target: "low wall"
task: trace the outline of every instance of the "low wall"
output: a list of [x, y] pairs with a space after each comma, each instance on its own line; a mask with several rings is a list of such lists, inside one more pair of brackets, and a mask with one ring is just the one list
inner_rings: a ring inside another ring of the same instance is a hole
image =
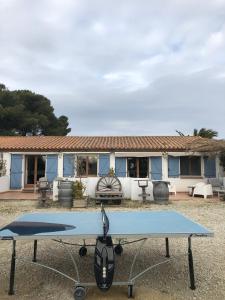
[[[120, 181], [122, 186], [122, 190], [125, 198], [133, 200], [143, 200], [141, 199], [143, 198], [138, 195], [142, 193], [142, 189], [138, 186], [137, 178], [119, 178]], [[82, 179], [74, 178], [62, 178], [60, 179], [73, 181], [77, 180], [81, 180], [84, 184], [86, 186], [85, 195], [89, 196], [90, 197], [95, 197], [95, 191], [97, 183], [99, 179], [99, 177], [90, 177], [86, 178], [80, 178]], [[58, 200], [58, 182], [57, 180], [53, 182], [53, 200], [56, 201]], [[153, 186], [151, 182], [149, 182], [149, 186], [146, 190], [146, 192], [150, 194], [150, 195], [151, 196], [146, 199], [153, 200]]]
[[191, 179], [187, 178], [183, 179], [177, 178], [169, 178], [168, 181], [176, 186], [176, 191], [179, 192], [188, 192], [188, 186], [192, 186], [200, 182], [207, 182], [207, 179], [199, 178], [201, 179], [189, 178]]
[[[138, 196], [142, 193], [142, 189], [138, 186], [138, 178], [128, 178], [120, 177], [119, 179], [122, 185], [122, 189], [125, 198], [133, 200], [142, 200], [142, 196]], [[172, 184], [176, 186], [176, 191], [179, 192], [188, 192], [188, 186], [190, 186], [194, 185], [199, 182], [204, 182], [207, 180], [201, 179], [197, 179], [191, 178], [189, 179], [171, 178], [167, 180], [171, 182], [171, 184]], [[86, 187], [85, 194], [86, 195], [92, 197], [96, 196], [95, 195], [95, 191], [97, 183], [99, 179], [99, 177], [89, 177], [85, 178], [81, 178], [82, 183], [83, 182]], [[153, 200], [153, 185], [151, 181], [148, 182], [149, 185], [146, 189], [146, 193], [147, 193], [151, 195], [147, 197], [147, 200]], [[53, 200], [58, 200], [58, 182], [54, 180], [53, 187]], [[74, 178], [70, 177], [72, 178], [62, 178], [65, 180], [72, 180], [70, 181], [80, 180], [79, 178]]]
[[10, 188], [10, 180], [9, 176], [4, 176], [0, 177], [0, 192], [5, 192], [9, 190]]

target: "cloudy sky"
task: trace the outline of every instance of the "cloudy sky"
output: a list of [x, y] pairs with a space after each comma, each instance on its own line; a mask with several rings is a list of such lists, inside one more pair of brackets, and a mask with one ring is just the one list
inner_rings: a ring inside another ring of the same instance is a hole
[[192, 133], [194, 128], [211, 128], [218, 131], [221, 138], [225, 138], [225, 0], [104, 0], [100, 1], [90, 0], [41, 0], [37, 1], [25, 0], [0, 0], [0, 81], [10, 89], [28, 89], [46, 96], [52, 101], [57, 116], [63, 114], [69, 117], [72, 135], [176, 135], [176, 129], [188, 134]]

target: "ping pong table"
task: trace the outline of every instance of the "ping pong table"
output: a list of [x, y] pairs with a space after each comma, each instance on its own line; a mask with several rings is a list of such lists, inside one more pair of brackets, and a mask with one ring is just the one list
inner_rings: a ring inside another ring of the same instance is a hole
[[[22, 240], [32, 240], [34, 244], [33, 253], [33, 260], [28, 262], [55, 272], [65, 277], [73, 282], [75, 287], [74, 294], [74, 300], [81, 300], [85, 299], [87, 286], [88, 287], [97, 285], [101, 290], [106, 291], [113, 285], [126, 285], [128, 288], [128, 297], [133, 297], [133, 287], [136, 280], [154, 268], [172, 260], [169, 251], [169, 238], [173, 237], [180, 238], [188, 238], [188, 249], [187, 253], [189, 269], [190, 288], [195, 290], [195, 281], [191, 240], [192, 237], [206, 237], [213, 236], [213, 232], [175, 211], [110, 211], [106, 213], [103, 207], [100, 212], [70, 212], [48, 213], [30, 213], [21, 216], [13, 222], [7, 225], [0, 230], [0, 240], [12, 240], [12, 252], [8, 294], [13, 296], [14, 292], [15, 270], [16, 260], [28, 261], [16, 256], [16, 242]], [[76, 275], [76, 279], [56, 269], [37, 261], [37, 248], [39, 241], [47, 239], [52, 240], [61, 244], [70, 256]], [[81, 239], [85, 241], [79, 252], [80, 256], [84, 256], [87, 251], [87, 241], [92, 239], [96, 240], [95, 246], [94, 263], [94, 273], [96, 282], [81, 282], [80, 276], [76, 260], [68, 245], [73, 245], [71, 239]], [[161, 238], [165, 239], [165, 253], [166, 258], [154, 265], [149, 266], [139, 273], [133, 276], [134, 267], [142, 249], [145, 243], [149, 238]], [[129, 273], [129, 278], [122, 282], [117, 282], [113, 280], [114, 269], [115, 265], [115, 254], [122, 255], [124, 244], [140, 243], [133, 258]]]

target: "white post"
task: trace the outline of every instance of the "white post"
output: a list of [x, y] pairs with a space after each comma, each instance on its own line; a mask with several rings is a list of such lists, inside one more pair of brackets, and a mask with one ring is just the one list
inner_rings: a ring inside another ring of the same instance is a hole
[[204, 158], [205, 157], [201, 156], [201, 175], [204, 179], [205, 178], [204, 173], [205, 173], [204, 166]]
[[63, 177], [63, 153], [59, 153], [58, 156], [58, 177]]
[[166, 180], [167, 182], [168, 178], [168, 155], [162, 155], [162, 180]]
[[222, 177], [220, 165], [220, 160], [219, 155], [216, 155], [215, 164], [216, 162], [216, 176], [217, 178], [221, 178]]
[[112, 152], [110, 154], [110, 168], [113, 168], [115, 172], [115, 154], [116, 153]]

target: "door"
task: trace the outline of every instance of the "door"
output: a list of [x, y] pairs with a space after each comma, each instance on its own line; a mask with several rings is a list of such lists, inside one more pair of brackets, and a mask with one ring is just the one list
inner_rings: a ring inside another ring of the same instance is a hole
[[45, 160], [46, 160], [45, 156], [37, 155], [28, 155], [27, 154], [25, 163], [26, 167], [25, 186], [27, 187], [31, 187], [35, 184], [36, 184], [39, 179], [40, 178], [45, 176]]
[[58, 156], [54, 154], [52, 155], [47, 155], [47, 163], [46, 172], [46, 176], [48, 180], [48, 181], [53, 182], [53, 181], [58, 175]]
[[11, 164], [10, 181], [10, 188], [13, 189], [21, 189], [22, 187], [22, 163], [23, 159], [22, 155], [18, 154], [12, 154], [11, 157]]

